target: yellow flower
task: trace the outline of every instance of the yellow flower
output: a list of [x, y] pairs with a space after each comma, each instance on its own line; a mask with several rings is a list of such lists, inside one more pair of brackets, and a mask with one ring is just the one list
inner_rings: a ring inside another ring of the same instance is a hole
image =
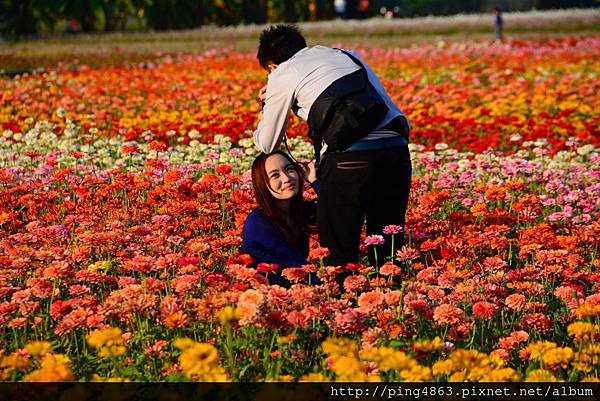
[[567, 327], [567, 331], [569, 335], [575, 337], [576, 340], [581, 340], [586, 341], [590, 339], [595, 334], [599, 332], [599, 326], [588, 322], [574, 322]]
[[213, 368], [209, 371], [205, 372], [199, 372], [190, 376], [193, 380], [201, 382], [226, 382], [230, 380], [224, 368], [218, 366]]
[[418, 352], [428, 353], [441, 350], [444, 346], [444, 342], [440, 339], [437, 335], [433, 340], [425, 340], [413, 343], [414, 350]]
[[340, 356], [335, 358], [332, 365], [332, 369], [338, 378], [338, 379], [345, 378], [350, 380], [355, 377], [362, 373], [362, 367], [361, 362], [357, 359], [353, 357], [345, 356]]
[[89, 334], [87, 340], [90, 345], [98, 350], [98, 355], [101, 357], [115, 357], [124, 354], [126, 350], [122, 336], [122, 331], [118, 328], [115, 327], [102, 330], [97, 330]]
[[367, 349], [361, 352], [361, 359], [375, 362], [380, 370], [383, 371], [398, 370], [409, 369], [416, 365], [416, 361], [411, 357], [407, 356], [404, 352], [396, 350], [390, 347], [380, 347], [378, 348], [373, 348]]
[[332, 357], [341, 356], [351, 356], [355, 357], [358, 353], [358, 347], [356, 343], [352, 340], [344, 338], [329, 338], [324, 341], [322, 345], [323, 351], [327, 354]]
[[555, 343], [547, 341], [540, 341], [531, 344], [526, 348], [530, 353], [529, 360], [536, 360], [540, 359], [547, 353], [557, 348], [557, 346]]
[[600, 378], [594, 377], [586, 377], [581, 380], [581, 382], [600, 382]]
[[502, 371], [502, 374], [506, 374], [510, 376], [510, 371], [503, 370], [504, 363], [500, 358], [495, 355], [488, 355], [475, 350], [456, 349], [447, 360], [437, 362], [432, 366], [432, 371], [435, 376], [439, 376], [443, 375], [448, 376], [448, 381], [454, 382], [471, 381], [483, 381], [485, 377], [493, 378], [495, 376], [490, 376], [493, 371]]
[[15, 354], [3, 357], [0, 361], [0, 368], [7, 368], [21, 370], [25, 370], [29, 368], [29, 361], [27, 357], [21, 355]]
[[14, 370], [25, 371], [29, 368], [30, 364], [29, 359], [21, 355], [13, 354], [8, 356], [2, 357], [0, 360], [0, 380], [6, 381], [10, 379], [12, 374]]
[[192, 340], [188, 338], [178, 338], [173, 342], [173, 346], [183, 351], [191, 347], [196, 343]]
[[310, 373], [302, 376], [299, 380], [301, 382], [328, 382], [331, 380], [328, 378], [320, 373]]
[[113, 383], [130, 382], [130, 380], [128, 379], [116, 377], [103, 378], [97, 374], [93, 374], [91, 380], [89, 381], [94, 382], [106, 382]]
[[87, 340], [89, 345], [95, 348], [100, 348], [105, 346], [118, 345], [124, 344], [121, 335], [123, 334], [119, 328], [114, 327], [101, 330], [97, 330], [89, 334]]
[[71, 381], [75, 379], [69, 365], [70, 359], [63, 355], [46, 354], [42, 360], [40, 368], [25, 376], [24, 381], [39, 382], [52, 382]]
[[542, 360], [544, 364], [552, 366], [557, 366], [559, 365], [566, 368], [573, 357], [573, 349], [566, 347], [564, 348], [556, 348], [551, 350], [547, 352], [542, 356]]
[[25, 350], [32, 356], [42, 356], [51, 352], [52, 351], [52, 347], [50, 343], [45, 341], [36, 341], [28, 343], [25, 347]]
[[486, 374], [482, 376], [481, 381], [486, 382], [513, 382], [520, 381], [520, 378], [518, 374], [514, 369], [510, 368], [502, 368], [500, 369], [495, 369], [490, 371]]
[[419, 364], [414, 364], [411, 368], [402, 370], [400, 373], [400, 375], [404, 381], [413, 382], [430, 381], [432, 378], [432, 373], [430, 368], [425, 366], [417, 365]]
[[446, 376], [452, 373], [454, 369], [454, 365], [452, 360], [440, 360], [435, 363], [432, 367], [432, 371], [434, 375], [435, 376], [439, 376], [446, 375]]
[[591, 372], [594, 366], [600, 365], [600, 344], [588, 343], [583, 347], [581, 351], [574, 356], [572, 365], [574, 369], [587, 373]]
[[205, 343], [198, 343], [192, 342], [191, 346], [188, 339], [178, 339], [174, 345], [182, 350], [179, 360], [181, 368], [186, 375], [196, 381], [215, 382], [220, 382], [229, 380], [226, 372], [219, 364], [219, 358], [217, 349], [212, 345]]
[[596, 317], [600, 316], [600, 304], [596, 305], [595, 305], [588, 303], [584, 303], [584, 304], [579, 306], [575, 312], [575, 316], [576, 316], [580, 319], [585, 319], [591, 317]]
[[108, 347], [103, 347], [99, 349], [98, 355], [101, 357], [116, 357], [122, 355], [126, 352], [126, 347], [124, 346], [112, 346]]
[[216, 315], [220, 322], [220, 324], [224, 326], [230, 324], [231, 322], [239, 320], [241, 316], [238, 310], [231, 306], [226, 306], [219, 310]]
[[292, 334], [290, 334], [290, 335], [278, 337], [276, 341], [278, 345], [283, 345], [292, 343], [296, 338], [296, 335]]
[[101, 271], [105, 272], [109, 270], [112, 266], [112, 263], [109, 261], [98, 261], [92, 264], [90, 264], [87, 268], [87, 270], [94, 271]]
[[555, 382], [560, 381], [555, 377], [553, 376], [551, 372], [544, 369], [538, 369], [532, 371], [527, 375], [526, 382]]

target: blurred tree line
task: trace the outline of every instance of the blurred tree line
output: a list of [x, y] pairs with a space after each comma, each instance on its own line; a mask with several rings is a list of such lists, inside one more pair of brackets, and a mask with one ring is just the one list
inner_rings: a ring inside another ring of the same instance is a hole
[[[44, 33], [114, 31], [133, 30], [165, 30], [188, 29], [210, 24], [229, 25], [286, 21], [293, 22], [331, 19], [335, 17], [334, 0], [180, 0], [0, 0], [0, 33], [5, 37], [18, 38]], [[379, 14], [383, 7], [395, 10], [395, 16], [408, 17], [431, 15], [447, 15], [463, 12], [487, 12], [497, 5], [506, 11], [578, 7], [593, 7], [598, 5], [598, 0], [383, 0], [347, 0], [345, 16], [349, 18], [371, 17]]]

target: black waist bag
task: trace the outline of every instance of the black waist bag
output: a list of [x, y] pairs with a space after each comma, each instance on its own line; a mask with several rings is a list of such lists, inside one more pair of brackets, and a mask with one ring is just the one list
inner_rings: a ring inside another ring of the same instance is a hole
[[355, 57], [348, 53], [343, 52], [362, 68], [335, 81], [320, 94], [311, 107], [307, 121], [310, 129], [309, 135], [313, 141], [315, 149], [315, 155], [318, 162], [323, 140], [327, 145], [327, 149], [333, 151], [343, 150], [357, 140], [365, 136], [375, 129], [390, 109], [368, 80], [366, 69]]

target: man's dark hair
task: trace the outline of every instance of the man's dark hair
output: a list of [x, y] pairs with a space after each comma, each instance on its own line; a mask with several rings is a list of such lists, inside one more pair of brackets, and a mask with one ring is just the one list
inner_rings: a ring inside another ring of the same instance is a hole
[[266, 70], [269, 64], [279, 64], [285, 62], [300, 50], [307, 46], [305, 39], [299, 30], [295, 25], [290, 25], [282, 24], [269, 27], [261, 33], [257, 57], [260, 64]]

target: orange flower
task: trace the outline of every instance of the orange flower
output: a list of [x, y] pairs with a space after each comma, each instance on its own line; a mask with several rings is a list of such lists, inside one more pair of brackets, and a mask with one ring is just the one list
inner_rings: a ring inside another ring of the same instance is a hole
[[187, 315], [181, 311], [177, 311], [167, 316], [164, 321], [166, 327], [170, 329], [179, 328], [181, 328], [185, 326], [187, 322]]

